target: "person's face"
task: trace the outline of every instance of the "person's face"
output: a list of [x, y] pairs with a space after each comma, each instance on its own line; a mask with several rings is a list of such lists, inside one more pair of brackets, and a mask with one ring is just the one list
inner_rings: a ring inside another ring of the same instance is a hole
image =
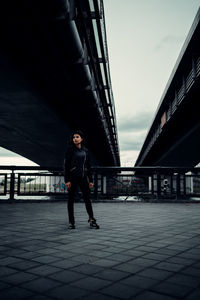
[[73, 143], [76, 145], [82, 144], [81, 143], [83, 140], [79, 134], [74, 134], [73, 137]]

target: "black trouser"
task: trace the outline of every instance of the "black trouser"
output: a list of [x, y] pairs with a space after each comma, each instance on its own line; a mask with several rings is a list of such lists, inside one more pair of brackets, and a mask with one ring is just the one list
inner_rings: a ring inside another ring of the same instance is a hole
[[90, 199], [90, 193], [89, 184], [87, 178], [87, 177], [80, 178], [76, 177], [71, 180], [71, 186], [69, 190], [68, 199], [68, 209], [69, 223], [74, 224], [75, 224], [74, 213], [74, 205], [75, 193], [78, 186], [79, 186], [83, 195], [83, 197], [88, 215], [89, 215], [89, 218], [93, 218], [93, 212], [92, 205]]

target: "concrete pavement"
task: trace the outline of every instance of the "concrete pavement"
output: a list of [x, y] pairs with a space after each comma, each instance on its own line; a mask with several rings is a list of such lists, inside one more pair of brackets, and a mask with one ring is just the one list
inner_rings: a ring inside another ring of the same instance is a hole
[[67, 211], [65, 202], [42, 203], [19, 203], [9, 204], [1, 203], [0, 208], [0, 297], [4, 300], [30, 299], [34, 300], [57, 299], [110, 300], [114, 299], [159, 300], [181, 299], [192, 300], [200, 299], [200, 204], [160, 203], [93, 203], [95, 215], [101, 227], [100, 230], [89, 229], [84, 203], [75, 203], [76, 230], [67, 230]]

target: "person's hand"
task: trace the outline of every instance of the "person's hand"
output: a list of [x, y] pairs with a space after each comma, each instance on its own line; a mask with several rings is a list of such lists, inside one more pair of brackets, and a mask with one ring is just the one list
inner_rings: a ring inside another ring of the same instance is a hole
[[89, 188], [92, 189], [94, 185], [93, 184], [92, 182], [89, 182]]
[[71, 182], [69, 182], [65, 183], [66, 186], [68, 190], [71, 188]]

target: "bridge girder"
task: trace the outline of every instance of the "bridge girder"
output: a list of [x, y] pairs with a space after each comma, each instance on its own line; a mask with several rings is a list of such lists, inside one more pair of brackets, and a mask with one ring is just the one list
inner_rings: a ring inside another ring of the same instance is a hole
[[[61, 166], [66, 148], [66, 141], [73, 129], [80, 128], [87, 134], [88, 146], [93, 154], [94, 159], [101, 165], [120, 165], [115, 114], [111, 83], [109, 79], [109, 72], [102, 75], [93, 26], [93, 21], [99, 23], [100, 7], [95, 6], [95, 20], [89, 6], [89, 1], [65, 1], [61, 0], [35, 1], [28, 0], [21, 2], [11, 1], [0, 4], [1, 30], [0, 62], [2, 67], [0, 73], [3, 84], [0, 90], [0, 101], [2, 116], [0, 121], [2, 130], [0, 138], [0, 146], [15, 152], [41, 165]], [[107, 77], [107, 87], [103, 83], [103, 75]], [[108, 60], [102, 64], [104, 70], [108, 65]], [[101, 21], [105, 21], [101, 15]], [[102, 32], [98, 32], [99, 38]], [[109, 98], [105, 97], [109, 92]]]

